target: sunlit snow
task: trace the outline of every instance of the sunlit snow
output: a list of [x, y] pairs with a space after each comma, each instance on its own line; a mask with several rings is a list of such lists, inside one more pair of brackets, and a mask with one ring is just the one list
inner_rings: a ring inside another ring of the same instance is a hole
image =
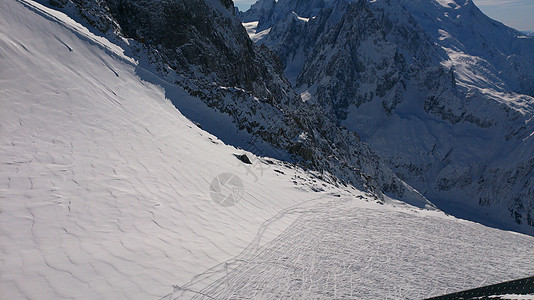
[[[5, 299], [150, 299], [200, 296], [199, 289], [216, 298], [230, 295], [308, 298], [354, 297], [375, 298], [419, 298], [531, 275], [534, 260], [533, 237], [490, 228], [450, 217], [438, 211], [419, 210], [391, 198], [379, 205], [371, 195], [350, 188], [325, 183], [314, 173], [274, 160], [248, 154], [254, 163], [246, 166], [234, 156], [245, 152], [223, 143], [188, 120], [166, 98], [166, 90], [141, 79], [148, 73], [118, 45], [95, 35], [65, 15], [30, 1], [0, 1], [0, 298]], [[218, 187], [240, 199], [235, 206], [221, 206], [213, 201], [214, 185], [227, 172], [239, 177], [242, 186]], [[196, 100], [177, 88], [174, 96], [183, 98], [184, 102]]]

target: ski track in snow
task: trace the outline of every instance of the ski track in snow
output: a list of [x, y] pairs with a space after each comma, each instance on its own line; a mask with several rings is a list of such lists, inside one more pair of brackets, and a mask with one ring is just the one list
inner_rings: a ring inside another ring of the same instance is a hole
[[453, 220], [432, 212], [413, 210], [400, 210], [371, 203], [364, 205], [359, 201], [340, 199], [298, 211], [299, 216], [293, 224], [274, 240], [253, 251], [246, 252], [196, 277], [189, 285], [178, 287], [176, 292], [164, 299], [420, 299], [532, 275], [534, 263], [534, 251], [531, 237], [493, 229], [465, 221]]
[[[259, 180], [233, 156], [240, 150], [225, 145], [184, 118], [165, 97], [163, 89], [138, 79], [136, 63], [107, 40], [94, 36], [64, 15], [30, 1], [0, 1], [0, 172], [0, 299], [156, 299], [172, 291], [172, 285], [194, 288], [222, 296], [238, 293], [243, 297], [308, 295], [313, 298], [349, 294], [372, 296], [389, 291], [403, 297], [415, 285], [430, 282], [437, 287], [454, 284], [459, 287], [510, 279], [533, 269], [532, 237], [492, 229], [447, 217], [437, 212], [418, 212], [356, 200], [327, 205], [328, 193], [336, 192], [345, 200], [348, 194], [331, 186], [322, 186], [326, 193], [311, 193], [294, 185], [293, 181], [316, 181], [308, 173], [276, 163], [265, 167]], [[210, 199], [209, 185], [213, 178], [222, 172], [233, 172], [242, 178], [245, 189], [244, 197], [235, 207], [222, 208]], [[358, 287], [347, 288], [350, 273], [359, 280]], [[227, 277], [220, 280], [220, 263], [225, 262]], [[297, 286], [294, 295], [286, 293]], [[210, 269], [216, 278], [205, 274]]]

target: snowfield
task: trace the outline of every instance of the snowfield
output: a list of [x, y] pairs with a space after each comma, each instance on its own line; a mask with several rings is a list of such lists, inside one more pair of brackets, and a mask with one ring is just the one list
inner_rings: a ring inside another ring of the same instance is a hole
[[[166, 295], [173, 284], [185, 282], [197, 273], [234, 256], [253, 239], [260, 224], [280, 210], [319, 195], [298, 191], [290, 179], [295, 172], [284, 169], [285, 175], [275, 172], [272, 165], [253, 165], [250, 170], [233, 156], [242, 152], [225, 145], [184, 118], [165, 97], [162, 89], [142, 81], [136, 75], [136, 65], [107, 52], [107, 48], [71, 26], [62, 25], [43, 17], [16, 1], [2, 2], [1, 63], [1, 129], [0, 140], [1, 250], [2, 298], [15, 299], [27, 297], [40, 299], [69, 298], [146, 299]], [[246, 189], [243, 199], [237, 206], [228, 208], [217, 206], [210, 197], [210, 184], [217, 174], [231, 171], [239, 175]]]
[[[29, 0], [4, 0], [0, 5], [0, 299], [152, 299], [202, 296], [198, 291], [217, 298], [239, 295], [245, 298], [262, 297], [328, 298], [361, 297], [369, 299], [425, 297], [532, 275], [534, 268], [534, 238], [449, 217], [438, 211], [420, 210], [391, 199], [383, 205], [375, 202], [372, 196], [350, 188], [323, 183], [317, 175], [275, 160], [249, 155], [253, 164], [244, 164], [234, 156], [244, 151], [226, 145], [185, 118], [166, 98], [164, 89], [142, 80], [137, 74], [147, 74], [125, 50], [88, 30], [65, 15]], [[239, 202], [233, 207], [220, 206], [212, 200], [212, 194], [220, 194], [213, 184], [222, 173], [234, 174], [242, 182], [243, 190], [222, 183], [223, 193], [234, 195]], [[184, 103], [196, 100], [182, 91]]]
[[505, 278], [527, 277], [532, 274], [532, 238], [490, 228], [464, 221], [454, 220], [438, 213], [426, 211], [402, 209], [393, 205], [382, 206], [350, 199], [338, 199], [295, 212], [298, 216], [297, 220], [277, 238], [261, 247], [251, 247], [235, 258], [217, 266], [198, 276], [188, 285], [169, 295], [166, 299], [298, 299], [421, 299], [500, 282]]

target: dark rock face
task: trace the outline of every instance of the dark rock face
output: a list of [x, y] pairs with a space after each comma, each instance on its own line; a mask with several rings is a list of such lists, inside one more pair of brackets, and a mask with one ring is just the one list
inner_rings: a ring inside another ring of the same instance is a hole
[[[394, 46], [382, 38], [386, 33], [381, 25], [375, 18], [364, 1], [358, 2], [336, 7], [317, 18], [328, 18], [333, 14], [340, 14], [336, 10], [344, 11], [343, 16], [336, 25], [318, 37], [309, 59], [305, 62], [296, 82], [297, 86], [317, 86], [315, 95], [319, 103], [323, 106], [332, 109], [332, 114], [339, 120], [346, 120], [348, 107], [353, 104], [357, 106], [369, 101], [376, 97], [383, 97], [392, 90], [404, 89], [402, 74], [407, 72], [402, 56], [395, 52], [395, 56], [381, 58], [376, 62], [372, 56], [374, 51], [394, 50]], [[384, 102], [384, 107], [390, 111], [402, 99], [395, 97], [391, 102]], [[365, 85], [375, 87], [369, 90], [363, 90]], [[324, 78], [330, 78], [330, 80], [321, 80]], [[400, 63], [395, 63], [396, 58]]]
[[141, 41], [149, 47], [154, 47], [163, 62], [186, 78], [200, 79], [209, 74], [215, 82], [222, 86], [237, 87], [266, 96], [266, 89], [278, 97], [283, 93], [280, 86], [269, 83], [284, 80], [280, 78], [274, 78], [269, 68], [276, 69], [280, 67], [274, 59], [270, 58], [271, 65], [266, 65], [266, 50], [255, 46], [248, 38], [244, 29], [234, 16], [233, 2], [226, 0], [220, 3], [220, 7], [214, 7], [206, 2], [194, 0], [183, 0], [161, 1], [144, 0], [134, 1], [130, 0], [118, 1], [107, 1], [113, 16], [117, 20], [126, 36]]
[[[403, 99], [407, 82], [423, 70], [431, 68], [444, 54], [442, 50], [431, 43], [408, 12], [403, 11], [407, 17], [402, 20], [391, 19], [382, 7], [372, 7], [365, 1], [348, 2], [341, 0], [332, 2], [330, 7], [322, 9], [308, 22], [299, 21], [294, 18], [276, 23], [269, 34], [261, 43], [267, 45], [278, 55], [286, 66], [294, 64], [292, 60], [301, 59], [305, 61], [298, 66], [298, 76], [287, 75], [295, 78], [294, 83], [297, 88], [301, 89], [305, 87], [314, 91], [314, 99], [326, 109], [339, 121], [346, 119], [348, 108], [352, 105], [358, 107], [362, 104], [380, 98], [384, 108], [389, 114]], [[402, 21], [405, 26], [397, 25]]]

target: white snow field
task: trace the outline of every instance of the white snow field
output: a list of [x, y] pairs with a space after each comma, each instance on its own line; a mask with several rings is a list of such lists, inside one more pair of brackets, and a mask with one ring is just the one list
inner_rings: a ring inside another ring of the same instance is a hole
[[453, 220], [438, 213], [426, 211], [401, 209], [391, 205], [381, 206], [377, 204], [341, 198], [292, 212], [300, 216], [277, 238], [259, 247], [253, 244], [240, 255], [199, 275], [188, 285], [169, 295], [166, 299], [383, 299], [421, 299], [500, 282], [505, 278], [531, 276], [534, 264], [533, 259], [532, 238], [508, 232], [492, 229], [465, 221]]
[[[190, 290], [207, 292], [208, 297], [227, 298], [237, 293], [240, 297], [329, 298], [363, 297], [369, 299], [425, 297], [534, 274], [534, 237], [493, 229], [447, 216], [440, 212], [419, 210], [391, 199], [381, 206], [364, 193], [323, 183], [314, 174], [277, 161], [251, 156], [253, 165], [245, 165], [233, 156], [244, 152], [220, 141], [191, 123], [166, 98], [162, 88], [141, 80], [136, 74], [144, 70], [118, 46], [92, 33], [63, 14], [30, 1], [2, 0], [0, 4], [0, 299], [150, 299], [203, 296]], [[219, 196], [217, 176], [225, 173], [234, 174], [242, 182], [243, 190], [236, 184], [231, 192], [239, 202], [227, 208], [212, 201], [212, 195]], [[197, 101], [183, 92], [183, 101]]]

